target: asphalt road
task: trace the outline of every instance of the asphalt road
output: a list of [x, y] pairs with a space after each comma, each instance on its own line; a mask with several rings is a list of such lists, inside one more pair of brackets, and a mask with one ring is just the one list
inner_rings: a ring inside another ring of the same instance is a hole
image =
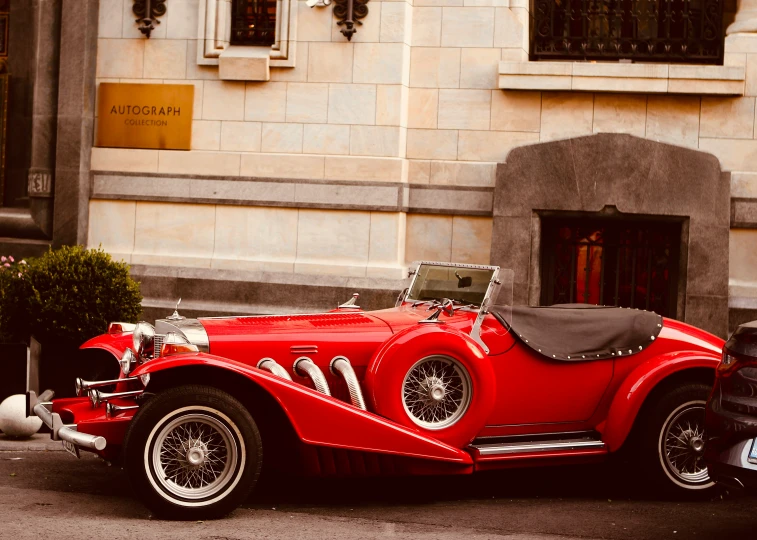
[[124, 472], [88, 454], [78, 460], [61, 451], [0, 451], [0, 539], [136, 538], [160, 538], [206, 540], [262, 538], [313, 539], [362, 539], [373, 538], [456, 539], [477, 540], [486, 538], [529, 539], [707, 539], [754, 538], [757, 527], [757, 498], [721, 493], [706, 500], [688, 502], [659, 499], [642, 491], [633, 493], [603, 466], [589, 466], [523, 470], [456, 478], [411, 478], [375, 481], [280, 480], [267, 482], [239, 509], [223, 520], [199, 522], [171, 522], [157, 520], [131, 495]]

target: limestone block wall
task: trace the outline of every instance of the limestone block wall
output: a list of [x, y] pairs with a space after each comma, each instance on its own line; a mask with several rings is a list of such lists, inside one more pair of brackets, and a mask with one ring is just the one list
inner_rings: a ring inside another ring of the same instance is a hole
[[[89, 245], [100, 245], [133, 263], [214, 268], [271, 269], [284, 272], [399, 277], [406, 262], [421, 258], [488, 263], [491, 240], [491, 197], [496, 167], [513, 147], [601, 132], [626, 133], [714, 153], [733, 178], [734, 212], [747, 217], [732, 220], [730, 270], [732, 295], [757, 298], [757, 271], [752, 259], [757, 247], [753, 201], [757, 200], [757, 132], [755, 128], [757, 89], [757, 34], [728, 35], [727, 64], [744, 68], [743, 96], [660, 94], [635, 87], [633, 92], [500, 90], [499, 61], [528, 63], [529, 2], [525, 0], [371, 0], [367, 17], [349, 43], [342, 35], [330, 8], [308, 8], [304, 1], [297, 2], [295, 67], [270, 67], [270, 82], [221, 81], [217, 66], [197, 64], [200, 0], [167, 0], [168, 11], [148, 40], [137, 29], [129, 0], [101, 0], [97, 71], [98, 81], [193, 84], [195, 88], [192, 152], [93, 148], [91, 170], [123, 173], [120, 192], [95, 192], [90, 203]], [[319, 200], [314, 186], [308, 198], [293, 197], [272, 206], [273, 195], [231, 196], [213, 204], [221, 192], [239, 193], [242, 179], [289, 185], [301, 180], [325, 186]], [[366, 200], [334, 205], [347, 187], [363, 184], [377, 189], [364, 196], [370, 202], [381, 187], [419, 186], [393, 207], [364, 208]], [[218, 181], [176, 193], [160, 192], [161, 188], [198, 175]], [[457, 189], [444, 202], [431, 188]]]

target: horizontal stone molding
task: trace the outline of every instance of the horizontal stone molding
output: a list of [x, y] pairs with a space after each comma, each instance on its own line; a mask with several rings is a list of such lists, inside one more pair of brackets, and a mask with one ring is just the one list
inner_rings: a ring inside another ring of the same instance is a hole
[[560, 90], [610, 92], [633, 92], [659, 94], [691, 94], [740, 96], [745, 94], [746, 66], [711, 66], [619, 63], [565, 62], [514, 62], [502, 61], [499, 65], [499, 88], [511, 90]]
[[427, 213], [451, 215], [492, 216], [493, 188], [486, 187], [415, 185], [406, 183], [288, 179], [274, 178], [179, 175], [132, 173], [109, 171], [93, 171], [92, 176], [92, 199], [100, 199], [235, 205], [240, 206], [255, 206]]

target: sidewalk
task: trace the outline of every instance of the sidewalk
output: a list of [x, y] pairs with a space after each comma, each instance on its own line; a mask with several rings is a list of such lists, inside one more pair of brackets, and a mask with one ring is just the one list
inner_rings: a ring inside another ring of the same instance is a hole
[[0, 452], [4, 452], [13, 451], [17, 452], [36, 451], [63, 451], [62, 443], [59, 441], [51, 441], [49, 433], [37, 433], [30, 438], [20, 439], [10, 438], [0, 433]]

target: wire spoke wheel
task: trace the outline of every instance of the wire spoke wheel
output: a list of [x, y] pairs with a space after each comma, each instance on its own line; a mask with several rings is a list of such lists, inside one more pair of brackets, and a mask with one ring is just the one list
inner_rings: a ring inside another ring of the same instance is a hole
[[162, 425], [158, 427], [149, 452], [150, 466], [160, 487], [169, 494], [184, 500], [200, 501], [210, 498], [226, 489], [234, 479], [240, 457], [236, 442], [228, 425], [209, 410], [208, 412], [187, 412], [169, 419]]
[[690, 486], [703, 485], [711, 483], [704, 459], [704, 431], [705, 403], [700, 401], [692, 401], [681, 405], [669, 415], [660, 434], [659, 445], [660, 458], [669, 475], [673, 476], [676, 481]]
[[402, 400], [405, 411], [415, 424], [428, 430], [439, 430], [453, 425], [464, 415], [470, 403], [471, 395], [471, 382], [468, 372], [458, 361], [446, 356], [435, 355], [424, 358], [414, 364], [407, 373], [402, 385]]

